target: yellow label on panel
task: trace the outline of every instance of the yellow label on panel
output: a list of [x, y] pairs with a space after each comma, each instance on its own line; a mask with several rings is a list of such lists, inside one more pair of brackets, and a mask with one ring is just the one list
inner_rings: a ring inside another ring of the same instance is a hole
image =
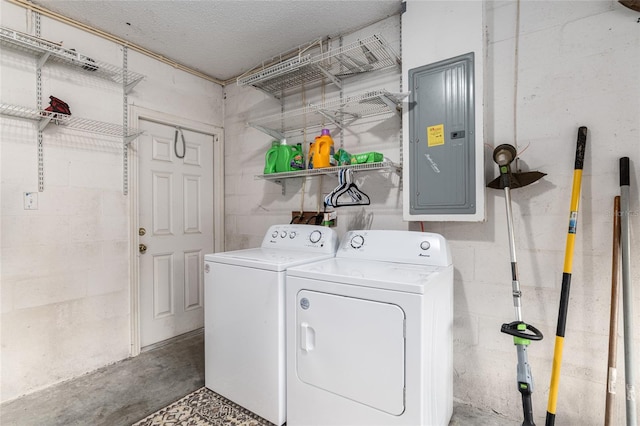
[[433, 126], [427, 127], [427, 143], [428, 147], [431, 147], [440, 145], [444, 145], [445, 141], [444, 134], [444, 125], [442, 124]]

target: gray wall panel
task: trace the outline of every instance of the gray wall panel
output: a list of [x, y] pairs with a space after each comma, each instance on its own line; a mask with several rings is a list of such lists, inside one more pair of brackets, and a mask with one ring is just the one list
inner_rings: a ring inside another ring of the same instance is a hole
[[476, 209], [475, 196], [475, 133], [473, 88], [474, 80], [474, 53], [468, 53], [460, 56], [409, 70], [410, 107], [409, 120], [410, 204], [410, 214], [474, 214]]

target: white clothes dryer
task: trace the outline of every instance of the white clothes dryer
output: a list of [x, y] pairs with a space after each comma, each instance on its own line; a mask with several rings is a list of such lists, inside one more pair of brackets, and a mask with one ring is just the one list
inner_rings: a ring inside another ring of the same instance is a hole
[[287, 315], [287, 426], [310, 425], [385, 425], [448, 425], [452, 414], [453, 373], [452, 350], [453, 306], [453, 265], [448, 244], [440, 234], [415, 232], [370, 230], [349, 232], [343, 239], [335, 258], [287, 269], [286, 299]]
[[205, 255], [205, 383], [206, 387], [277, 425], [281, 425], [286, 421], [285, 304], [285, 272], [288, 267], [334, 257], [338, 244], [336, 232], [328, 227], [308, 225], [277, 225], [269, 228], [260, 247]]

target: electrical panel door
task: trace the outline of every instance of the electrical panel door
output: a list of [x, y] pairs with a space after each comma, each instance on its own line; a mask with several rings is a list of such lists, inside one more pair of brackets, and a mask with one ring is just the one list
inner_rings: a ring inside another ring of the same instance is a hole
[[475, 165], [474, 73], [474, 53], [469, 53], [464, 55], [409, 70], [409, 87], [411, 92], [409, 104], [409, 158], [410, 166], [409, 185], [410, 215], [445, 214], [472, 214], [476, 212]]

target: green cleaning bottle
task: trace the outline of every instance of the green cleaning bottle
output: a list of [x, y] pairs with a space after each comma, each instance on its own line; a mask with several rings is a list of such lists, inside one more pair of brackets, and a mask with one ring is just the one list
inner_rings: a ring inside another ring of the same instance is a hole
[[280, 141], [273, 141], [271, 148], [268, 149], [265, 155], [265, 159], [264, 174], [270, 174], [276, 172], [276, 162], [278, 154], [278, 149], [280, 145]]
[[292, 158], [290, 164], [291, 170], [300, 170], [305, 169], [304, 154], [302, 150], [302, 144], [298, 143], [297, 145], [291, 147], [292, 151]]
[[291, 146], [287, 144], [286, 139], [282, 139], [281, 144], [277, 148], [277, 154], [275, 170], [278, 173], [291, 171], [291, 168], [290, 164], [293, 156], [292, 153]]

